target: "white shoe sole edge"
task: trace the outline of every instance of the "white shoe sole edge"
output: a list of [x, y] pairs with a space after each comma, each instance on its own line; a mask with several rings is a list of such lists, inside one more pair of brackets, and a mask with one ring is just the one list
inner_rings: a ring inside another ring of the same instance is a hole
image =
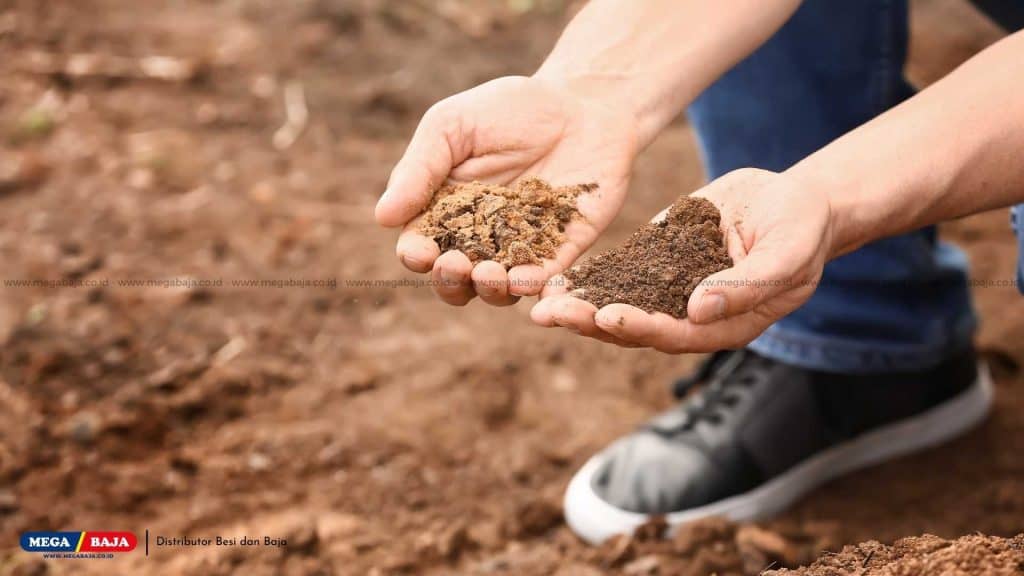
[[[937, 445], [959, 436], [985, 419], [992, 405], [993, 386], [988, 367], [979, 362], [977, 380], [957, 396], [914, 417], [875, 430], [821, 452], [773, 479], [748, 492], [696, 508], [671, 513], [664, 516], [672, 530], [683, 524], [707, 517], [719, 516], [738, 521], [763, 519], [781, 512], [807, 493], [830, 480], [860, 469]], [[601, 499], [592, 488], [593, 477], [602, 464], [603, 454], [596, 454], [571, 479], [564, 498], [564, 513], [567, 524], [582, 539], [595, 545], [616, 534], [631, 534], [636, 528], [649, 520], [651, 516], [618, 508]]]

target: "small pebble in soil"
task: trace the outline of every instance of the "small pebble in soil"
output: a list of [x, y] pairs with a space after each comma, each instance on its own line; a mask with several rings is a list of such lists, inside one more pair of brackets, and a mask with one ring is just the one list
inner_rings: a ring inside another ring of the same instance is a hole
[[650, 312], [663, 312], [678, 318], [685, 318], [688, 299], [700, 282], [708, 276], [732, 266], [720, 228], [720, 214], [717, 208], [707, 199], [682, 196], [672, 206], [664, 220], [643, 225], [622, 245], [590, 258], [568, 270], [565, 275], [576, 295], [600, 308], [611, 303], [629, 304]]
[[557, 250], [565, 241], [564, 231], [567, 224], [579, 214], [576, 208], [577, 195], [595, 190], [596, 184], [554, 187], [542, 180], [532, 178], [519, 181], [508, 187], [477, 182], [467, 183], [448, 183], [441, 187], [426, 210], [420, 230], [423, 235], [432, 238], [442, 251], [455, 250], [462, 251], [473, 263], [485, 260], [495, 260], [507, 268], [527, 264], [538, 264], [555, 256]]

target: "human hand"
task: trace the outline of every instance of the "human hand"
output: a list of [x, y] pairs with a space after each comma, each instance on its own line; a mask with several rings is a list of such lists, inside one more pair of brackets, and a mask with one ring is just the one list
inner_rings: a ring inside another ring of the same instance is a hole
[[595, 305], [567, 294], [565, 284], [551, 283], [531, 312], [532, 320], [543, 326], [561, 326], [586, 336], [629, 347], [650, 347], [669, 353], [707, 352], [740, 347], [748, 343], [779, 319], [796, 309], [812, 295], [830, 253], [832, 240], [831, 209], [825, 192], [809, 188], [788, 175], [753, 169], [742, 169], [730, 173], [712, 182], [693, 195], [706, 198], [716, 205], [722, 214], [721, 225], [734, 266], [706, 278], [693, 292], [687, 304], [688, 319], [679, 320], [663, 313], [650, 314], [627, 304], [610, 304], [598, 310]]
[[[405, 266], [414, 272], [431, 272], [437, 296], [449, 304], [464, 305], [477, 295], [493, 306], [513, 304], [519, 296], [539, 294], [547, 280], [572, 264], [610, 222], [622, 205], [638, 143], [633, 113], [608, 106], [536, 77], [505, 77], [440, 101], [425, 114], [405, 153], [392, 172], [387, 188], [376, 207], [375, 218], [383, 226], [404, 226], [395, 251]], [[576, 204], [581, 217], [565, 226], [565, 243], [558, 249], [555, 258], [540, 265], [516, 266], [507, 271], [496, 261], [471, 262], [465, 254], [454, 250], [441, 254], [436, 243], [418, 232], [419, 216], [445, 179], [506, 184], [529, 177], [540, 177], [555, 186], [595, 183], [599, 186], [593, 192], [579, 196]]]

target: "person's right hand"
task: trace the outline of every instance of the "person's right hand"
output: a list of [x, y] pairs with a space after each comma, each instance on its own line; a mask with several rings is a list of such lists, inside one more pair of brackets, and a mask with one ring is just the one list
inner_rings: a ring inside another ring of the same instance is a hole
[[[582, 335], [623, 346], [652, 348], [669, 353], [709, 352], [743, 347], [774, 323], [799, 307], [812, 295], [820, 280], [825, 262], [834, 254], [834, 219], [832, 206], [825, 191], [787, 173], [779, 174], [763, 170], [747, 168], [733, 171], [711, 182], [693, 194], [714, 203], [721, 213], [721, 230], [734, 266], [703, 279], [689, 297], [686, 319], [678, 319], [661, 312], [650, 313], [623, 303], [608, 304], [599, 310], [591, 303], [579, 298], [563, 284], [551, 283], [530, 313], [537, 324], [548, 327], [562, 326]], [[665, 217], [667, 208], [654, 219]]]
[[[623, 203], [632, 165], [639, 148], [634, 114], [536, 77], [503, 77], [438, 102], [425, 114], [405, 153], [392, 172], [387, 188], [376, 207], [375, 218], [382, 226], [404, 226], [396, 251], [404, 266], [416, 272], [431, 271], [437, 296], [449, 304], [464, 305], [477, 295], [492, 305], [509, 305], [520, 296], [538, 294], [548, 279], [569, 267], [611, 221]], [[519, 265], [507, 271], [496, 261], [483, 261], [473, 265], [467, 256], [457, 250], [441, 254], [436, 242], [418, 233], [418, 218], [439, 186], [449, 179], [462, 182], [479, 181], [506, 185], [526, 177], [540, 177], [555, 186], [596, 183], [598, 188], [577, 198], [581, 217], [566, 225], [565, 238], [554, 259], [539, 265]]]

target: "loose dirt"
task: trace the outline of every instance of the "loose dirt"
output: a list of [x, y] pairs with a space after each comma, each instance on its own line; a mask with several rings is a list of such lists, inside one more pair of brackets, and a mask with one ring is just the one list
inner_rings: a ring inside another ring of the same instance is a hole
[[717, 208], [707, 199], [684, 196], [675, 201], [664, 220], [644, 225], [620, 246], [588, 259], [567, 271], [565, 275], [580, 297], [592, 303], [599, 308], [612, 303], [630, 304], [650, 312], [663, 312], [678, 318], [685, 318], [688, 298], [702, 279], [732, 265], [720, 228], [720, 214]]
[[542, 180], [533, 178], [517, 182], [510, 187], [477, 182], [469, 183], [446, 183], [435, 195], [425, 214], [421, 231], [426, 236], [433, 238], [442, 251], [458, 250], [466, 254], [472, 261], [495, 260], [506, 268], [526, 264], [539, 264], [545, 259], [553, 258], [559, 246], [563, 245], [565, 227], [577, 214], [576, 199], [579, 194], [595, 189], [596, 185], [582, 185], [566, 187], [553, 187]]
[[898, 540], [890, 547], [874, 541], [844, 547], [840, 553], [823, 556], [808, 567], [796, 570], [781, 570], [766, 572], [769, 576], [892, 576], [911, 575], [976, 576], [1017, 576], [1024, 573], [1024, 534], [1010, 539], [980, 535], [969, 535], [950, 541], [931, 535], [925, 535], [920, 537], [910, 537]]
[[741, 576], [749, 574], [760, 574], [769, 567], [799, 566], [811, 562], [823, 551], [836, 546], [836, 531], [828, 527], [801, 527], [779, 530], [769, 529], [750, 524], [742, 525], [718, 518], [710, 518], [682, 526], [672, 534], [667, 534], [665, 520], [656, 519], [638, 528], [632, 536], [618, 536], [579, 556], [579, 561], [625, 574], [667, 574], [683, 576], [702, 576], [713, 574], [720, 576]]

